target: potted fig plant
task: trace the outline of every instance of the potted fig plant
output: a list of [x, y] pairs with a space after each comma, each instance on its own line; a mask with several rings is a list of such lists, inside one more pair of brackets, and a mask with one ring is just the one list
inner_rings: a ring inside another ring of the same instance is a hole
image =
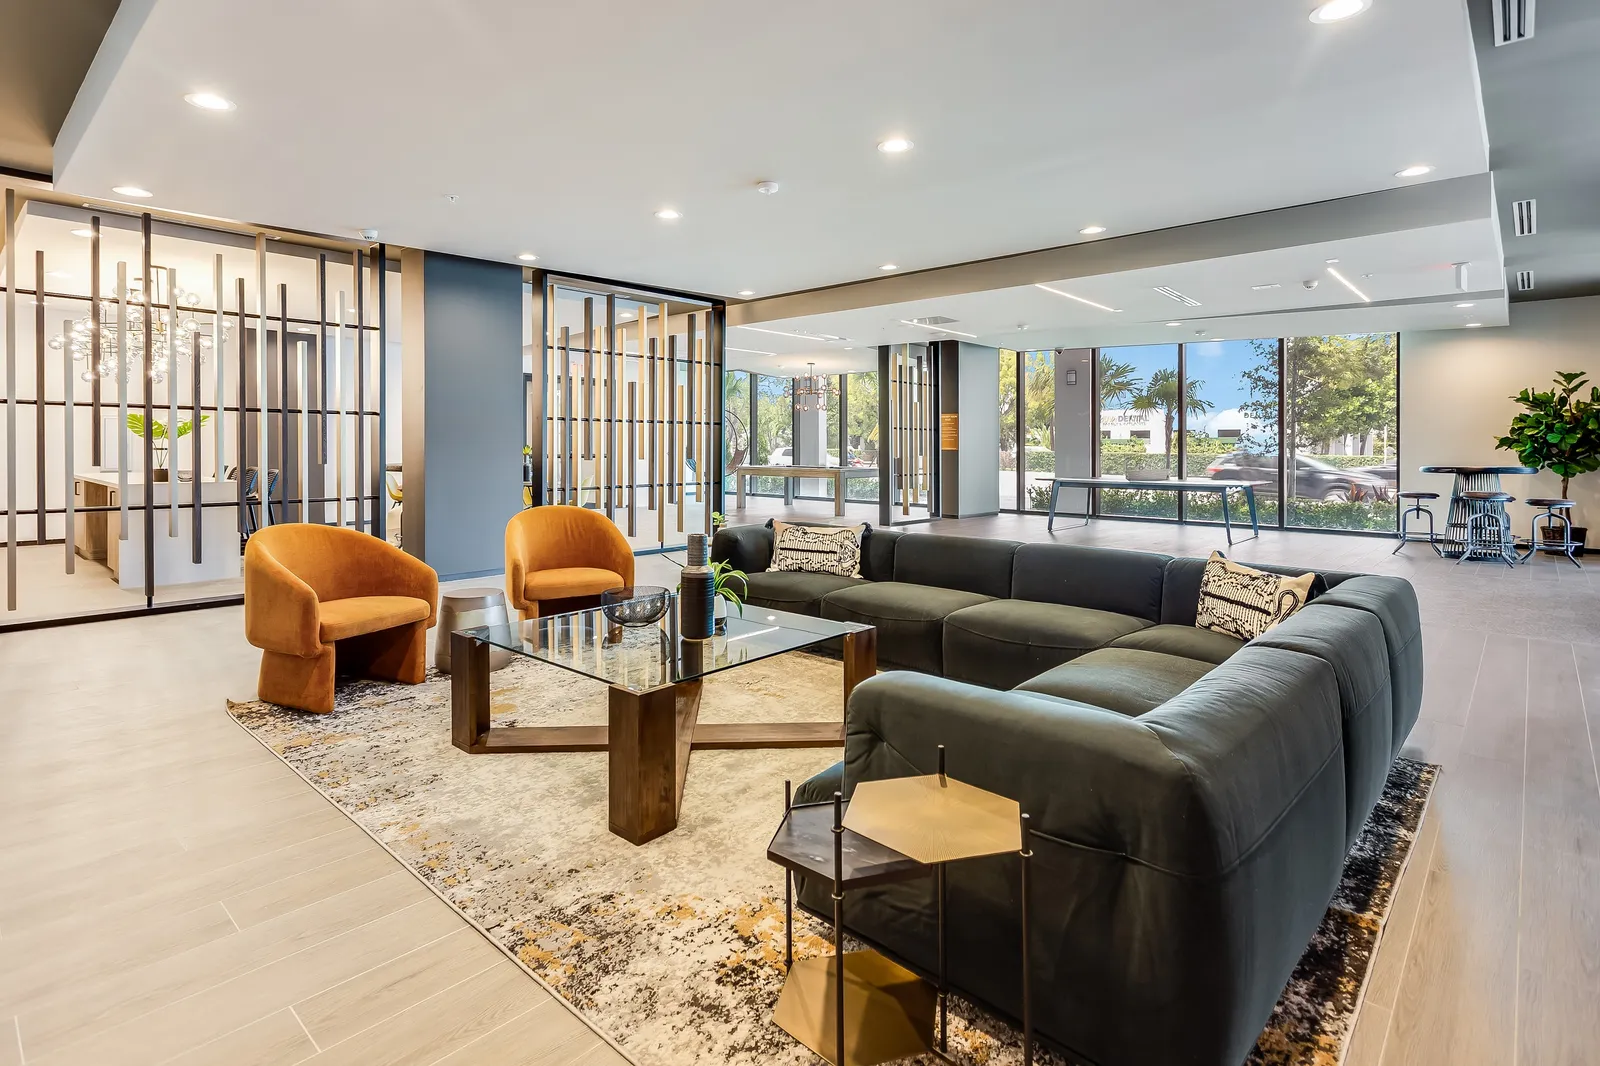
[[[170, 433], [166, 423], [152, 419], [149, 435], [152, 439], [152, 451], [155, 467], [150, 472], [150, 480], [157, 483], [169, 481], [168, 460], [168, 440], [181, 440], [195, 429], [191, 420], [178, 422], [175, 431]], [[142, 438], [147, 435], [144, 418], [141, 413], [130, 412], [127, 417], [127, 429], [135, 435]], [[209, 419], [209, 415], [202, 414], [199, 423], [203, 426]]]
[[[1524, 466], [1551, 470], [1561, 478], [1561, 496], [1566, 499], [1571, 478], [1600, 469], [1600, 387], [1590, 386], [1585, 397], [1586, 376], [1580, 372], [1558, 372], [1549, 391], [1537, 391], [1525, 388], [1511, 399], [1525, 409], [1513, 417], [1508, 434], [1496, 439], [1497, 448], [1513, 451]], [[1560, 541], [1560, 527], [1545, 526], [1540, 537], [1544, 544]], [[1574, 524], [1570, 533], [1582, 553], [1587, 531], [1585, 527]]]

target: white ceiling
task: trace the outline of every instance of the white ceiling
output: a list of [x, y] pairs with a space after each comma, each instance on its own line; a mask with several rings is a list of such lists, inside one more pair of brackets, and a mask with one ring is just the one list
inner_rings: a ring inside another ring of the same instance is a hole
[[[1307, 19], [1312, 0], [1128, 0], [1098, 5], [1039, 0], [977, 5], [965, 0], [821, 0], [803, 8], [712, 0], [692, 5], [616, 0], [603, 5], [413, 0], [288, 1], [250, 6], [195, 0], [125, 0], [56, 144], [57, 186], [96, 196], [127, 182], [153, 189], [156, 205], [343, 236], [369, 226], [394, 243], [508, 261], [528, 250], [556, 269], [727, 296], [748, 288], [763, 296], [873, 276], [882, 262], [918, 269], [1079, 241], [1080, 226], [1103, 224], [1112, 236], [1404, 185], [1392, 172], [1417, 161], [1434, 165], [1433, 179], [1486, 172], [1488, 164], [1470, 35], [1462, 0], [1382, 0], [1351, 22], [1318, 27]], [[235, 99], [238, 110], [215, 115], [186, 106], [182, 94], [203, 88]], [[897, 158], [874, 149], [890, 133], [913, 138], [915, 150]], [[651, 217], [668, 204], [684, 213], [674, 224]], [[783, 183], [775, 197], [753, 191], [762, 178]]]
[[[1050, 287], [1118, 310], [1101, 310], [1029, 285], [731, 326], [728, 332], [728, 365], [786, 375], [812, 358], [831, 369], [870, 369], [875, 365], [877, 345], [949, 338], [1014, 349], [1102, 346], [1192, 341], [1251, 337], [1456, 328], [1475, 322], [1489, 328], [1507, 323], [1507, 302], [1497, 266], [1499, 251], [1493, 219], [1482, 219], [1053, 282]], [[1333, 266], [1373, 301], [1366, 304], [1328, 273], [1330, 257], [1339, 260]], [[1457, 290], [1453, 263], [1469, 263], [1469, 295]], [[1187, 307], [1155, 291], [1155, 286], [1167, 286], [1201, 302]], [[940, 331], [906, 323], [935, 316], [953, 319]]]

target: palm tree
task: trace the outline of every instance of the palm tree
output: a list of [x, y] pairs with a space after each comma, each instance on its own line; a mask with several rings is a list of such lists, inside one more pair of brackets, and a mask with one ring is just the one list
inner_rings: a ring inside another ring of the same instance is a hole
[[[1179, 402], [1179, 387], [1177, 371], [1170, 369], [1162, 369], [1153, 373], [1149, 379], [1130, 399], [1127, 409], [1143, 411], [1161, 411], [1164, 418], [1165, 433], [1164, 438], [1167, 465], [1170, 471]], [[1212, 409], [1212, 404], [1198, 394], [1204, 382], [1191, 379], [1184, 388], [1183, 407], [1189, 417], [1205, 414]]]
[[1119, 361], [1111, 357], [1106, 351], [1102, 349], [1099, 359], [1099, 393], [1102, 407], [1109, 408], [1117, 407], [1134, 396], [1139, 384], [1135, 369], [1131, 364]]

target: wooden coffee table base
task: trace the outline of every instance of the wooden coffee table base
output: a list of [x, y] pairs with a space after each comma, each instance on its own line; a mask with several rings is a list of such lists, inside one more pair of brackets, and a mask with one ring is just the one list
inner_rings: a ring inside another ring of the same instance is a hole
[[[635, 845], [643, 844], [676, 828], [690, 756], [694, 749], [837, 747], [844, 743], [844, 722], [698, 724], [702, 680], [694, 679], [639, 692], [613, 685], [609, 690], [607, 726], [491, 727], [490, 722], [490, 645], [462, 633], [452, 633], [452, 743], [470, 754], [609, 752], [609, 829]], [[876, 630], [844, 635], [844, 698], [846, 706], [856, 683], [876, 673]]]

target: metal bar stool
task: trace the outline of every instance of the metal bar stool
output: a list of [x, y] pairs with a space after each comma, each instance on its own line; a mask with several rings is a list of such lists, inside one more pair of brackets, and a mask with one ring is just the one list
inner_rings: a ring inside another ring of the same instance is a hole
[[1459, 495], [1467, 504], [1469, 510], [1464, 551], [1458, 559], [1457, 564], [1474, 555], [1499, 558], [1512, 568], [1518, 560], [1512, 540], [1509, 520], [1504, 507], [1516, 499], [1508, 493], [1497, 491], [1465, 491]]
[[[1570, 517], [1565, 513], [1574, 507], [1573, 500], [1558, 498], [1530, 498], [1525, 501], [1529, 506], [1546, 508], [1543, 512], [1534, 516], [1530, 529], [1530, 542], [1528, 552], [1521, 557], [1525, 562], [1541, 550], [1562, 554], [1577, 567], [1582, 568], [1574, 555], [1577, 545], [1572, 541]], [[1557, 520], [1561, 523], [1562, 539], [1559, 544], [1552, 542], [1541, 544], [1539, 537], [1539, 527], [1541, 519], [1546, 519], [1552, 526]]]
[[1407, 491], [1396, 494], [1398, 499], [1411, 502], [1412, 506], [1408, 507], [1399, 514], [1399, 542], [1391, 554], [1397, 554], [1411, 539], [1408, 526], [1408, 517], [1414, 515], [1421, 517], [1426, 516], [1428, 523], [1427, 541], [1436, 553], [1442, 557], [1443, 553], [1438, 545], [1435, 532], [1435, 520], [1431, 509], [1423, 506], [1423, 502], [1440, 499], [1440, 493], [1421, 491]]

